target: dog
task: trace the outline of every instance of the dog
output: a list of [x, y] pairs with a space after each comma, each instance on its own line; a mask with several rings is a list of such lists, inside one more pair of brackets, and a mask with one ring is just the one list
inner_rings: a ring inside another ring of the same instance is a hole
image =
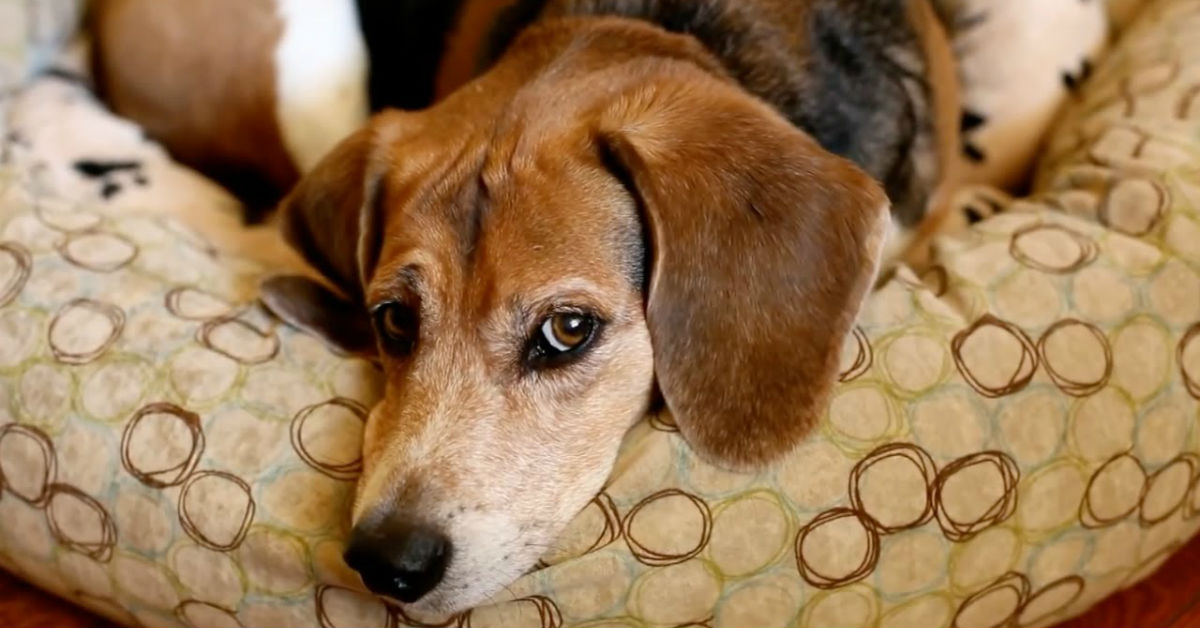
[[[280, 34], [266, 1], [110, 0], [125, 11], [98, 11], [100, 86], [114, 104], [195, 164], [214, 154], [203, 143], [231, 141], [238, 172], [270, 173], [279, 188], [298, 178], [276, 217], [287, 239], [325, 279], [281, 275], [264, 283], [263, 302], [282, 319], [348, 353], [376, 356], [386, 377], [385, 394], [368, 419], [346, 560], [373, 592], [429, 612], [452, 612], [478, 604], [530, 569], [572, 517], [604, 486], [626, 431], [656, 405], [669, 410], [687, 442], [701, 457], [732, 470], [762, 468], [793, 449], [819, 419], [836, 379], [841, 347], [885, 260], [898, 259], [950, 222], [946, 208], [957, 171], [959, 108], [954, 66], [943, 29], [926, 0], [470, 0], [458, 4], [447, 37], [457, 41], [459, 67], [427, 73], [421, 91], [449, 93], [425, 110], [383, 110], [308, 165], [290, 155], [319, 153], [368, 106], [353, 88], [336, 109], [347, 112], [314, 133], [265, 94], [292, 92], [238, 35]], [[130, 58], [157, 37], [140, 31], [141, 43], [124, 42], [136, 22], [166, 33], [171, 11], [209, 11], [259, 7], [215, 41], [178, 53], [206, 72], [242, 72], [241, 100], [213, 98], [232, 84], [195, 71], [191, 81], [201, 89], [184, 108], [198, 118], [172, 115], [162, 104], [188, 99], [177, 70]], [[352, 60], [324, 51], [364, 79], [362, 43], [344, 46]], [[344, 35], [356, 28], [346, 15], [325, 21]], [[310, 131], [309, 150], [287, 151]], [[155, 16], [135, 19], [135, 4]]]

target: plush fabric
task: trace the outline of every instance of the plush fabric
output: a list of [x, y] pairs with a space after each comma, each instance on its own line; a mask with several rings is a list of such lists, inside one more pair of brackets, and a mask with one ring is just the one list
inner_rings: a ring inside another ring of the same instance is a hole
[[75, 33], [85, 4], [84, 0], [0, 0], [0, 92], [11, 90], [39, 72], [44, 71]]
[[1147, 0], [1108, 0], [1107, 4], [1109, 21], [1111, 26], [1114, 31], [1119, 32], [1123, 30], [1129, 23]]
[[[1108, 16], [1105, 3], [1089, 0], [935, 0], [949, 27], [958, 61], [964, 107], [962, 126], [966, 175], [971, 182], [1011, 189], [1024, 183], [1041, 140], [1063, 106], [1091, 72], [1108, 36]], [[1131, 12], [1131, 0], [1116, 0], [1110, 5], [1121, 18]]]
[[844, 353], [842, 382], [816, 434], [781, 465], [760, 474], [727, 474], [693, 458], [666, 415], [635, 427], [610, 482], [537, 569], [487, 606], [454, 618], [413, 617], [363, 594], [339, 558], [364, 412], [378, 396], [377, 377], [369, 364], [332, 356], [316, 341], [282, 326], [255, 304], [253, 286], [263, 271], [231, 220], [232, 204], [220, 191], [172, 163], [131, 126], [108, 115], [79, 86], [47, 78], [5, 102], [7, 129], [0, 159], [0, 566], [119, 621], [154, 626], [563, 625], [1042, 626], [1066, 618], [1148, 574], [1200, 527], [1200, 39], [1200, 0], [1155, 0], [1103, 62], [1050, 142], [1033, 197], [939, 245], [939, 265], [919, 279], [904, 271], [872, 296]]

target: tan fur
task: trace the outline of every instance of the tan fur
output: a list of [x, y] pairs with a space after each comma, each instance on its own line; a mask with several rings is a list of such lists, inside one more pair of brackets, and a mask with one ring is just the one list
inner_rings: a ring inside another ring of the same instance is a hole
[[436, 100], [441, 100], [466, 83], [475, 76], [489, 31], [502, 11], [514, 5], [519, 0], [467, 0], [462, 6], [458, 20], [448, 38], [445, 53], [438, 74], [435, 89]]
[[[116, 113], [136, 121], [154, 138], [171, 147], [173, 157], [186, 164], [215, 175], [219, 180], [258, 176], [282, 193], [298, 180], [298, 172], [287, 151], [276, 116], [275, 68], [272, 55], [283, 28], [272, 0], [98, 0], [93, 3], [94, 55], [99, 90]], [[221, 181], [237, 187], [241, 181]]]
[[902, 246], [896, 247], [897, 258], [917, 267], [927, 265], [932, 238], [958, 225], [950, 225], [954, 217], [954, 194], [962, 187], [965, 174], [960, 131], [962, 110], [960, 86], [955, 58], [950, 39], [930, 0], [909, 0], [910, 19], [921, 35], [928, 74], [927, 79], [934, 89], [931, 117], [934, 124], [937, 159], [941, 169], [940, 176], [933, 189], [925, 217], [916, 230], [903, 236]]
[[[570, 18], [543, 22], [527, 31], [494, 69], [427, 112], [383, 114], [332, 153], [285, 202], [286, 232], [309, 259], [368, 309], [392, 301], [420, 311], [419, 343], [411, 356], [381, 354], [388, 386], [367, 427], [355, 522], [396, 516], [446, 532], [455, 548], [444, 582], [418, 604], [425, 609], [451, 610], [477, 603], [531, 567], [565, 525], [603, 485], [627, 429], [644, 415], [658, 387], [689, 442], [708, 458], [733, 468], [761, 465], [789, 451], [817, 420], [836, 376], [839, 351], [878, 264], [888, 206], [880, 187], [849, 162], [828, 153], [766, 105], [742, 92], [695, 41], [628, 19]], [[544, 316], [563, 304], [592, 311], [606, 323], [594, 350], [575, 364], [546, 372], [523, 368], [523, 347]], [[654, 249], [645, 296], [629, 271], [639, 263], [643, 219]]]

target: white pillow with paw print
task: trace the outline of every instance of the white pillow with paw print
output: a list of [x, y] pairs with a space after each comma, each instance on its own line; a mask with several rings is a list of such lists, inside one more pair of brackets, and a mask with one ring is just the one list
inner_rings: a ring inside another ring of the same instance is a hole
[[971, 182], [1015, 191], [1022, 186], [1041, 147], [1042, 140], [1063, 105], [1087, 77], [1107, 42], [1109, 31], [1108, 6], [1100, 0], [937, 0], [937, 5], [948, 26], [960, 68], [964, 106], [962, 122], [966, 179]]

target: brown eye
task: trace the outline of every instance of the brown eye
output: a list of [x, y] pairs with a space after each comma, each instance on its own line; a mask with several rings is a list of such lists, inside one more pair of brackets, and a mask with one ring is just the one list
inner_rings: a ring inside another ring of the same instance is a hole
[[577, 356], [590, 345], [600, 324], [593, 315], [577, 312], [562, 312], [553, 315], [544, 320], [539, 327], [531, 344], [530, 360], [536, 366], [552, 366], [561, 361]]
[[382, 304], [374, 309], [373, 316], [376, 330], [383, 345], [388, 352], [396, 354], [406, 354], [410, 353], [417, 340], [418, 330], [418, 320], [414, 311], [410, 308], [399, 303], [390, 302]]

